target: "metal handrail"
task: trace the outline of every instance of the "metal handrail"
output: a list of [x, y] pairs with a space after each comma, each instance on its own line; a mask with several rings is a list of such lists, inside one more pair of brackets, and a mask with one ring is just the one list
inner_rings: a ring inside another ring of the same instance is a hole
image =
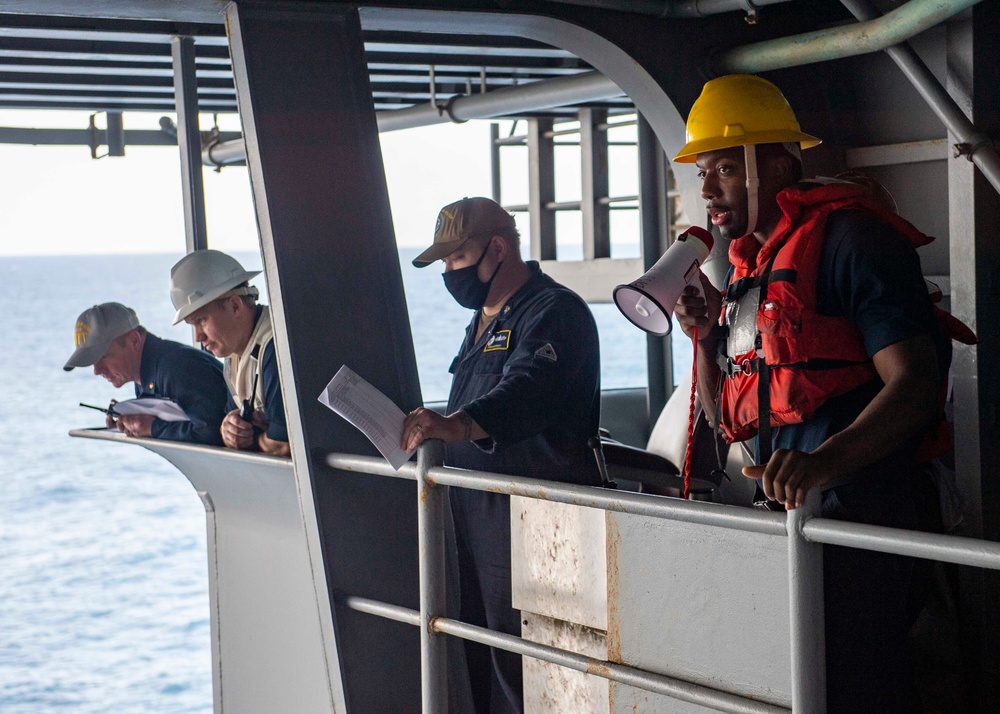
[[1000, 543], [819, 518], [820, 490], [811, 491], [804, 506], [784, 514], [717, 504], [704, 503], [442, 466], [441, 443], [432, 441], [420, 446], [417, 464], [407, 463], [397, 472], [383, 459], [345, 454], [329, 454], [327, 464], [336, 469], [414, 480], [418, 483], [418, 524], [420, 543], [420, 612], [351, 595], [342, 599], [351, 609], [421, 626], [422, 695], [424, 712], [442, 711], [447, 699], [446, 657], [440, 636], [446, 634], [562, 665], [642, 689], [728, 712], [788, 712], [785, 708], [621, 664], [599, 660], [444, 617], [443, 555], [443, 485], [513, 495], [600, 509], [789, 538], [789, 562], [792, 711], [825, 712], [825, 682], [822, 543], [1000, 570]]
[[[787, 714], [790, 710], [781, 706], [750, 700], [734, 694], [606, 660], [601, 660], [473, 625], [450, 618], [439, 617], [433, 619], [431, 626], [435, 631], [518, 654], [561, 665], [571, 669], [668, 696], [683, 701], [712, 707], [719, 711], [741, 714]], [[352, 610], [419, 627], [421, 619], [420, 611], [358, 596], [337, 595], [338, 600]]]

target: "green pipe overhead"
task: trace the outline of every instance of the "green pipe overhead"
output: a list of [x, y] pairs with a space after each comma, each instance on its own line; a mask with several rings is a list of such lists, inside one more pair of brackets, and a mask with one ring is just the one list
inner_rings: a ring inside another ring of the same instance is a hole
[[910, 0], [906, 4], [879, 18], [860, 23], [747, 45], [720, 54], [711, 60], [712, 71], [717, 75], [736, 73], [757, 73], [876, 52], [900, 43], [944, 21], [982, 0]]

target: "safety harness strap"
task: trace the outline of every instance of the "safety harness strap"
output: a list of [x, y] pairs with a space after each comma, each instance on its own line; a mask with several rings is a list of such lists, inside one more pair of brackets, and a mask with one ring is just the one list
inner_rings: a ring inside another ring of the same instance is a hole
[[[758, 460], [760, 464], [766, 465], [770, 459], [773, 452], [770, 418], [770, 373], [771, 369], [762, 350], [762, 338], [758, 329], [755, 342], [757, 353], [756, 365], [758, 373]], [[768, 286], [772, 279], [766, 279], [761, 282], [758, 307], [766, 303]], [[780, 249], [772, 255], [762, 276], [772, 276], [772, 268]]]
[[782, 281], [794, 283], [797, 279], [797, 269], [780, 269], [772, 272], [768, 272], [755, 276], [747, 276], [732, 283], [726, 288], [726, 300], [733, 302], [738, 300], [750, 290], [770, 283]]

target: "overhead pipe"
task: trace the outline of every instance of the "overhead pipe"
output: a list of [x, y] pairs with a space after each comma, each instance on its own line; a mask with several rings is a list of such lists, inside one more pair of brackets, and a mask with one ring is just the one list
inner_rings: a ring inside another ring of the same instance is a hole
[[753, 18], [757, 9], [763, 6], [788, 2], [788, 0], [728, 0], [549, 0], [553, 2], [646, 15], [662, 18], [698, 18], [733, 11], [745, 11]]
[[[989, 137], [978, 131], [962, 110], [908, 43], [888, 47], [885, 51], [896, 64], [953, 136], [957, 139], [956, 155], [963, 155], [977, 166], [996, 191], [1000, 192], [1000, 156]], [[868, 0], [841, 0], [842, 4], [860, 21], [869, 21], [879, 17], [879, 13]]]
[[[453, 96], [444, 103], [427, 103], [400, 110], [375, 112], [379, 132], [386, 132], [453, 122], [459, 123], [474, 119], [488, 119], [512, 114], [527, 113], [569, 105], [602, 100], [622, 96], [624, 92], [613, 82], [597, 71], [530, 83], [478, 94]], [[220, 166], [245, 160], [246, 154], [243, 139], [207, 145], [202, 153], [204, 164]]]
[[876, 52], [898, 44], [946, 20], [982, 0], [911, 0], [904, 5], [878, 18], [860, 23], [751, 44], [721, 53], [712, 59], [711, 68], [716, 75], [736, 73], [756, 73]]

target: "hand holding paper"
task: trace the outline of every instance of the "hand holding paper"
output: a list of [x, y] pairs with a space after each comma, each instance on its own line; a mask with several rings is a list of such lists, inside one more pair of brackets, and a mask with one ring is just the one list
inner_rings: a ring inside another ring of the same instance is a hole
[[405, 415], [391, 400], [345, 365], [341, 367], [318, 398], [320, 402], [341, 416], [364, 433], [396, 471], [408, 461], [413, 451], [404, 451], [400, 446]]

